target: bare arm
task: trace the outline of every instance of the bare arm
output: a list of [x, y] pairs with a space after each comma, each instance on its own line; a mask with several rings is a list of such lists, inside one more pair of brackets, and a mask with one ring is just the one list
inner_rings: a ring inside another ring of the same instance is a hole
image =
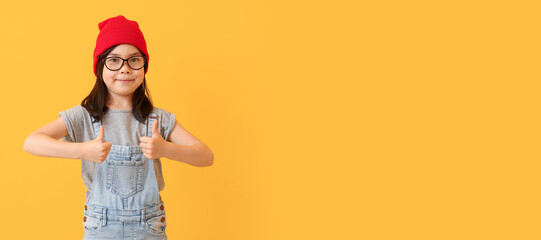
[[173, 160], [184, 162], [191, 165], [201, 167], [209, 166], [213, 165], [214, 159], [214, 155], [211, 149], [206, 145], [191, 134], [182, 127], [177, 120], [172, 131], [169, 136], [171, 142], [167, 142], [166, 153], [166, 158]]
[[60, 117], [55, 120], [42, 127], [29, 135], [26, 139], [23, 146], [24, 151], [34, 155], [45, 157], [65, 158], [72, 159], [79, 159], [83, 158], [81, 147], [81, 143], [71, 143], [57, 140], [69, 134], [68, 133], [63, 118]]
[[67, 135], [68, 135], [64, 120], [61, 117], [37, 130], [28, 136], [25, 141], [23, 146], [23, 150], [34, 155], [45, 157], [49, 157], [75, 159], [85, 159], [93, 162], [100, 163], [104, 162], [111, 148], [112, 144], [104, 141], [104, 129], [102, 125], [97, 138], [87, 142], [81, 143], [74, 143], [59, 141], [58, 139]]

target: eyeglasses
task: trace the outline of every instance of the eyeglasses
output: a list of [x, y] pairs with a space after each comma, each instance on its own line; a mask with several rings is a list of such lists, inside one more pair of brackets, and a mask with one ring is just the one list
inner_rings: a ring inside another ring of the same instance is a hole
[[105, 65], [108, 69], [112, 71], [116, 71], [120, 69], [124, 64], [124, 62], [127, 62], [129, 67], [134, 70], [138, 70], [144, 67], [146, 62], [146, 57], [144, 56], [132, 56], [131, 58], [125, 59], [118, 57], [108, 57], [103, 59], [104, 62], [105, 60]]

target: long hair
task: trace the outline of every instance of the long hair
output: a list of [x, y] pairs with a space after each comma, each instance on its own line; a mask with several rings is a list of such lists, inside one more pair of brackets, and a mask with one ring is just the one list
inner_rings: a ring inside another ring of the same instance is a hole
[[[89, 95], [81, 101], [81, 106], [87, 109], [87, 110], [94, 119], [93, 122], [97, 122], [104, 116], [108, 109], [106, 105], [109, 95], [107, 87], [104, 82], [102, 74], [105, 62], [103, 60], [118, 44], [108, 49], [98, 56], [98, 60], [96, 72], [97, 76], [95, 84]], [[142, 83], [134, 92], [132, 102], [132, 114], [140, 123], [145, 123], [147, 118], [153, 110], [151, 95], [146, 83], [146, 78], [145, 76]], [[144, 69], [146, 72], [148, 66], [145, 62]]]

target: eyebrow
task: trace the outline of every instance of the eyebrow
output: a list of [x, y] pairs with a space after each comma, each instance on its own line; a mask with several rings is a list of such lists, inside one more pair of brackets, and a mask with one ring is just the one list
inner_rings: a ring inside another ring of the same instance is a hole
[[[135, 52], [137, 53], [132, 53], [127, 56], [139, 55], [137, 54], [141, 55], [142, 55], [142, 54]], [[111, 54], [108, 55], [110, 56], [120, 56], [120, 55], [115, 53], [111, 53]]]

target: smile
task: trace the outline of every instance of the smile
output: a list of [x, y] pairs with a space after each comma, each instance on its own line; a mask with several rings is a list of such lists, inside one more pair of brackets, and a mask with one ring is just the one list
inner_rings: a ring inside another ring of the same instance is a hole
[[121, 83], [129, 83], [135, 80], [115, 80]]

